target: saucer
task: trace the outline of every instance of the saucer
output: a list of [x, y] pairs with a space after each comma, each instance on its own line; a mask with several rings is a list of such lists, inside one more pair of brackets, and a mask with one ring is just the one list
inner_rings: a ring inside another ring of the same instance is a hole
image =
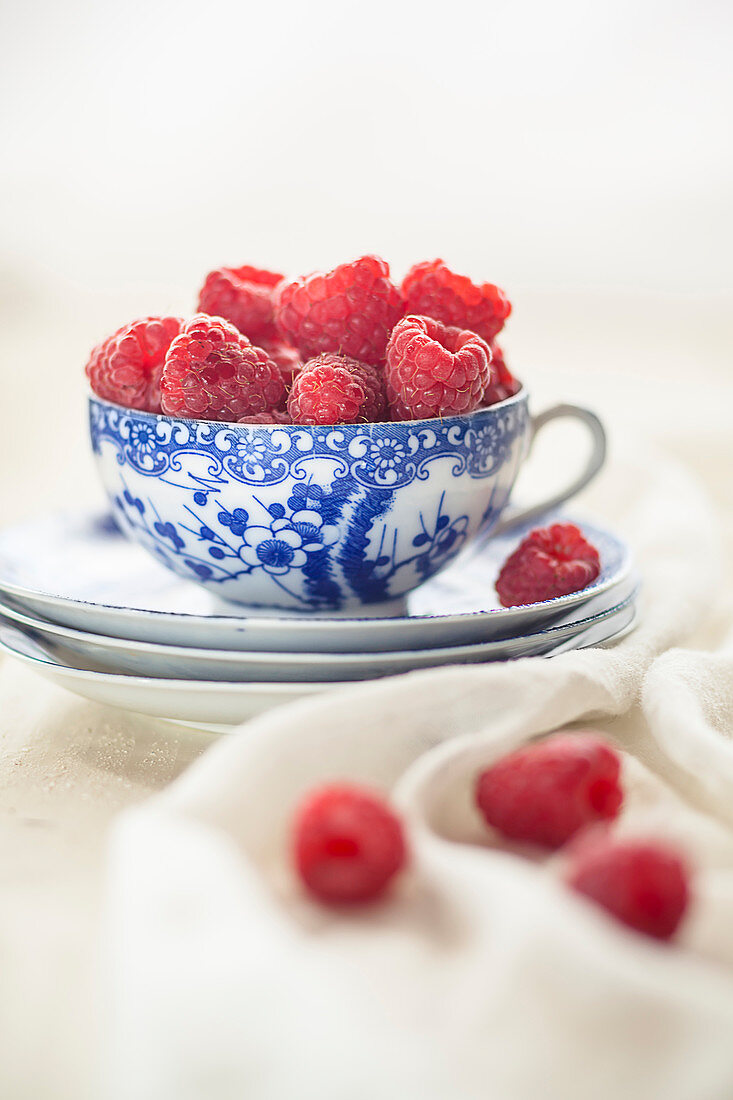
[[0, 626], [0, 651], [34, 669], [50, 681], [75, 694], [92, 701], [149, 716], [207, 726], [214, 724], [233, 726], [280, 705], [337, 688], [339, 684], [276, 684], [204, 682], [179, 681], [117, 675], [62, 665], [31, 639], [8, 627]]
[[270, 615], [217, 601], [199, 586], [180, 579], [123, 536], [108, 513], [90, 512], [49, 516], [0, 532], [0, 600], [10, 607], [76, 630], [147, 643], [224, 650], [301, 653], [377, 653], [485, 643], [532, 633], [628, 580], [632, 571], [631, 551], [617, 535], [592, 523], [549, 514], [541, 522], [577, 522], [600, 552], [602, 568], [598, 579], [582, 591], [540, 603], [513, 608], [500, 608], [493, 586], [500, 567], [532, 525], [492, 539], [484, 546], [469, 550], [448, 569], [409, 595], [405, 607], [379, 618], [329, 617], [280, 613]]
[[[353, 685], [342, 682], [270, 683], [181, 680], [119, 675], [66, 665], [57, 660], [49, 650], [10, 625], [0, 625], [0, 649], [9, 656], [33, 668], [52, 682], [87, 699], [154, 717], [194, 724], [199, 727], [234, 726], [277, 706], [303, 698]], [[599, 623], [594, 623], [546, 653], [547, 658], [574, 649], [612, 644], [630, 632], [635, 625], [636, 613], [632, 600], [627, 605]]]
[[505, 660], [542, 655], [561, 643], [633, 606], [639, 579], [632, 576], [624, 583], [586, 602], [540, 630], [515, 637], [459, 646], [437, 647], [415, 650], [349, 653], [224, 650], [134, 642], [62, 627], [0, 605], [0, 621], [38, 641], [62, 664], [75, 666], [81, 664], [91, 669], [136, 676], [167, 679], [278, 682], [325, 682], [367, 679], [446, 664]]

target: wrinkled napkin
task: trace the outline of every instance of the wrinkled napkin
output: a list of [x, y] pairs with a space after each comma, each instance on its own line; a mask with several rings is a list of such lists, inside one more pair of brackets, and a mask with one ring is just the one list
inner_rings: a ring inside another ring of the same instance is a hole
[[[720, 585], [722, 536], [705, 491], [683, 467], [639, 448], [614, 460], [596, 499], [596, 512], [630, 541], [644, 579], [639, 628], [615, 646], [511, 663], [422, 671], [309, 699], [259, 717], [218, 742], [163, 793], [119, 817], [111, 843], [103, 942], [110, 1041], [106, 1047], [104, 1094], [114, 1100], [376, 1100], [581, 1100], [627, 1097], [703, 1100], [733, 1096], [733, 644], [728, 591]], [[562, 886], [563, 855], [531, 859], [506, 850], [482, 828], [470, 796], [476, 769], [529, 739], [567, 724], [601, 730], [622, 749], [626, 800], [615, 829], [622, 834], [665, 838], [680, 845], [694, 868], [694, 901], [673, 945], [661, 945], [630, 932]], [[306, 788], [334, 778], [347, 778], [389, 792], [407, 822], [411, 867], [384, 903], [347, 913], [323, 909], [302, 896], [288, 863], [288, 829], [293, 806]]]

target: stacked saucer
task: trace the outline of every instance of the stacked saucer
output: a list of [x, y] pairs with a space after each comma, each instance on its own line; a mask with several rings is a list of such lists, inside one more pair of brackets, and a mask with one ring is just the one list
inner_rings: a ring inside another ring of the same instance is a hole
[[508, 609], [499, 607], [493, 587], [499, 568], [527, 531], [519, 528], [459, 557], [452, 566], [410, 594], [401, 608], [394, 606], [373, 617], [252, 611], [231, 603], [217, 602], [208, 591], [175, 575], [122, 535], [111, 515], [91, 513], [48, 517], [0, 533], [0, 649], [81, 696], [145, 714], [215, 726], [234, 724], [281, 703], [355, 682], [442, 665], [545, 656], [615, 641], [634, 627], [638, 581], [628, 548], [616, 535], [583, 521], [583, 531], [600, 552], [602, 570], [595, 582], [580, 592], [541, 603]]

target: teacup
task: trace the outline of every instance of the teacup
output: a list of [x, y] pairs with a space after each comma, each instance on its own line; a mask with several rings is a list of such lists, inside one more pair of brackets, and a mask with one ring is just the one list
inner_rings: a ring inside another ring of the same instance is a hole
[[[594, 413], [573, 405], [558, 405], [533, 418], [529, 413], [527, 392], [522, 390], [503, 402], [462, 416], [407, 422], [321, 426], [236, 424], [174, 418], [127, 409], [90, 396], [90, 431], [99, 471], [116, 518], [123, 530], [174, 572], [207, 588], [219, 598], [253, 607], [318, 613], [369, 609], [401, 598], [453, 561], [473, 541], [522, 523], [567, 500], [592, 479], [605, 461], [605, 433]], [[522, 512], [507, 509], [512, 488], [535, 433], [558, 416], [578, 418], [591, 432], [594, 447], [584, 469], [566, 489]]]

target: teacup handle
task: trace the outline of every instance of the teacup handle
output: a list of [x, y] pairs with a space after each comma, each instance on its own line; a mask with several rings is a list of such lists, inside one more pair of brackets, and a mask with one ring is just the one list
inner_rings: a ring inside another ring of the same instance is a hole
[[591, 437], [592, 448], [583, 470], [567, 487], [544, 500], [525, 508], [508, 508], [503, 517], [490, 532], [490, 537], [507, 532], [553, 509], [573, 497], [592, 481], [604, 464], [607, 447], [606, 433], [600, 419], [590, 410], [571, 404], [557, 404], [532, 418], [528, 454], [538, 433], [548, 422], [558, 419], [572, 418], [580, 421], [587, 429]]

